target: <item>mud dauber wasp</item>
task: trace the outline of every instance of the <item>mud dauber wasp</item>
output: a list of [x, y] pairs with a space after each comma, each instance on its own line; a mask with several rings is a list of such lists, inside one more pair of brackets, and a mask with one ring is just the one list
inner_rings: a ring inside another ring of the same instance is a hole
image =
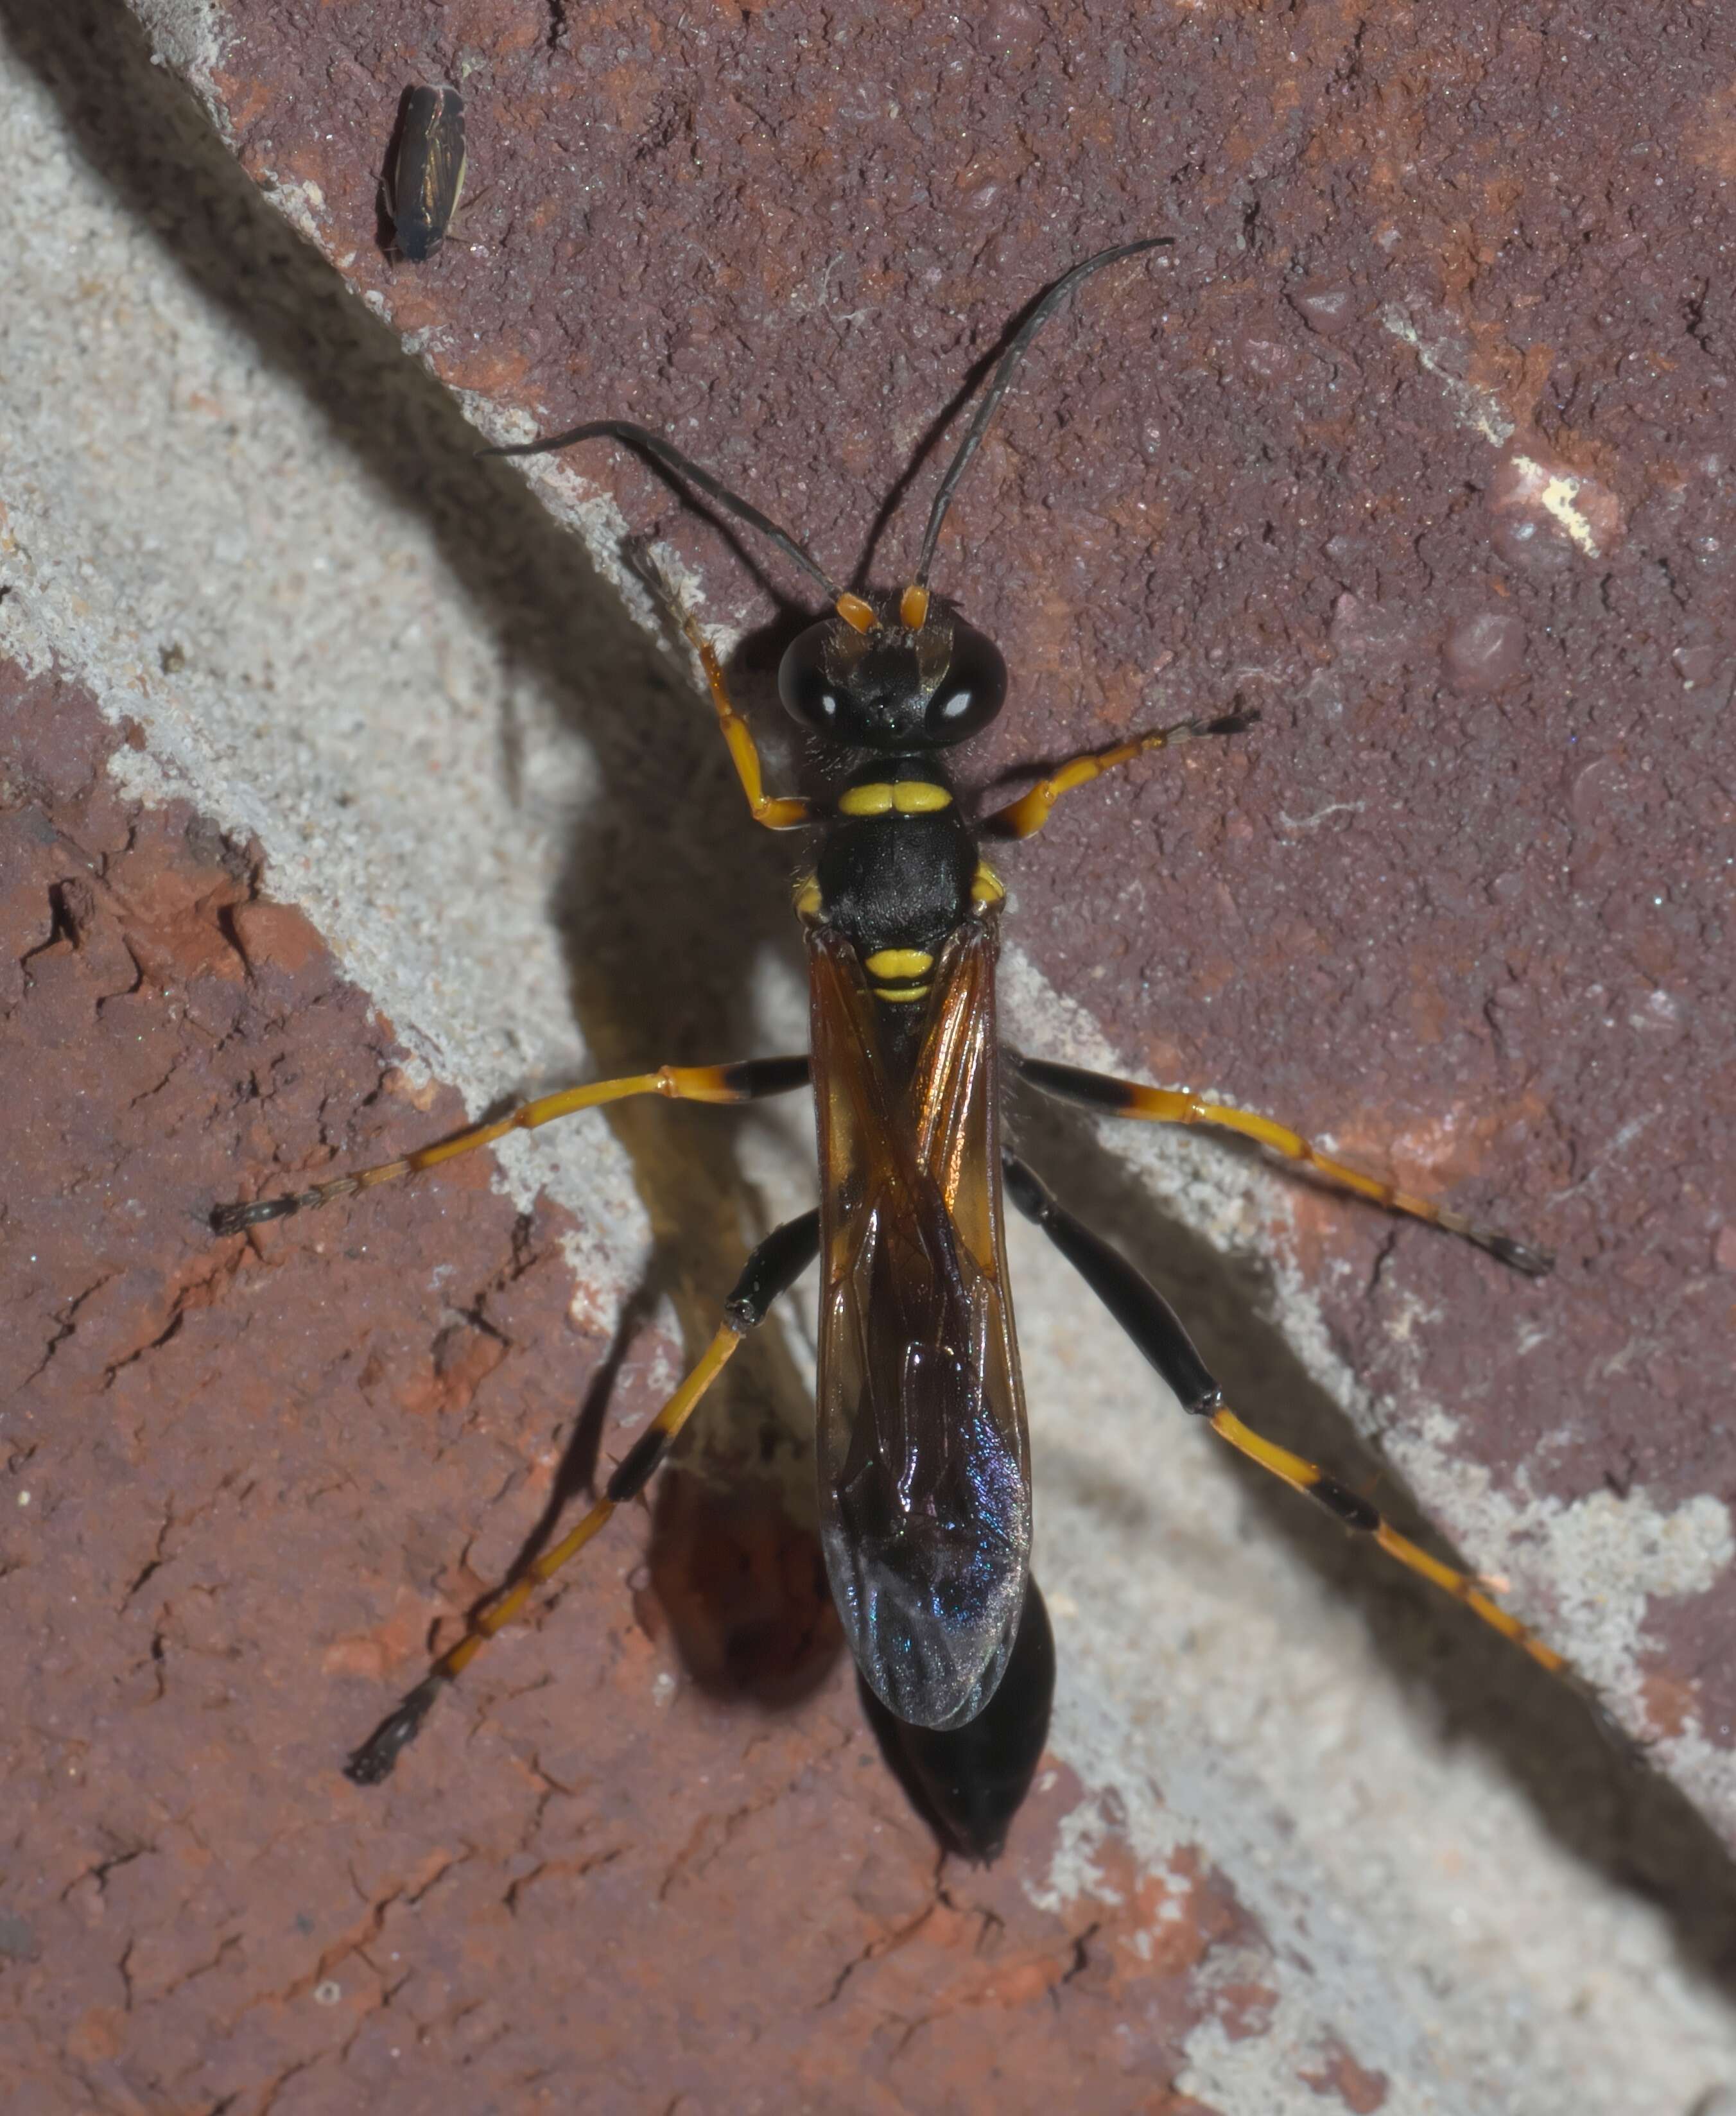
[[[795, 886], [811, 979], [812, 1054], [656, 1070], [549, 1094], [409, 1156], [279, 1198], [220, 1208], [212, 1224], [225, 1235], [434, 1166], [515, 1130], [633, 1095], [736, 1104], [812, 1087], [817, 1102], [822, 1203], [768, 1234], [750, 1256], [703, 1356], [610, 1476], [603, 1496], [572, 1530], [492, 1599], [345, 1766], [358, 1784], [384, 1780], [443, 1689], [649, 1479], [728, 1359], [813, 1260], [822, 1258], [817, 1443], [821, 1534], [834, 1598], [863, 1683], [908, 1737], [905, 1759], [960, 1849], [992, 1856], [1029, 1782], [1047, 1724], [1046, 1622], [1032, 1577], [1029, 1452], [1003, 1248], [1002, 1195], [1048, 1234], [1180, 1400], [1232, 1447], [1459, 1600], [1553, 1671], [1562, 1659], [1464, 1574], [1398, 1534], [1367, 1500], [1245, 1424], [1227, 1402], [1167, 1303], [1114, 1249], [1064, 1208], [1001, 1138], [1002, 1063], [1038, 1091], [1103, 1114], [1215, 1128], [1251, 1139], [1357, 1195], [1466, 1238], [1529, 1276], [1550, 1267], [1536, 1250], [1343, 1164], [1273, 1120], [1208, 1099], [1000, 1051], [994, 986], [1002, 884], [981, 855], [982, 838], [1024, 839], [1042, 828], [1061, 796], [1140, 756], [1199, 738], [1243, 733], [1252, 715], [1186, 721], [1075, 758], [974, 824], [960, 812], [943, 754], [985, 729], [1003, 706], [1008, 678], [999, 650], [928, 586], [941, 528], [960, 483], [1035, 335], [1073, 289], [1100, 269], [1168, 242], [1161, 237], [1107, 248], [1079, 264], [1040, 296], [1011, 338], [935, 495], [911, 584], [880, 604], [840, 587], [800, 543], [657, 434], [623, 421], [596, 421], [495, 455], [533, 455], [605, 437], [641, 452], [760, 532], [822, 588], [833, 610], [789, 646], [778, 674], [782, 703], [830, 766], [824, 801], [768, 794], [754, 738], [732, 703], [716, 655], [689, 613], [675, 612], [701, 665], [753, 819], [769, 830], [817, 829], [817, 853]], [[1010, 1663], [1029, 1661], [1015, 1708], [995, 1717]]]

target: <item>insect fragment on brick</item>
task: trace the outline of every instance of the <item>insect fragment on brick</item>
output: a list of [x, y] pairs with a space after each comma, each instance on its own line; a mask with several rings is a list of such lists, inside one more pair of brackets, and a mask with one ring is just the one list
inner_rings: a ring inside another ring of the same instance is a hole
[[463, 99], [456, 89], [425, 85], [406, 90], [401, 107], [398, 145], [386, 199], [394, 226], [396, 251], [412, 264], [425, 262], [446, 236], [458, 209], [464, 179], [466, 156]]
[[831, 610], [789, 646], [778, 674], [781, 702], [817, 749], [823, 791], [814, 798], [767, 793], [754, 736], [734, 706], [716, 654], [691, 616], [678, 609], [754, 821], [813, 835], [794, 896], [810, 972], [809, 1052], [651, 1071], [551, 1093], [402, 1159], [214, 1216], [224, 1235], [433, 1166], [505, 1134], [629, 1096], [736, 1103], [810, 1088], [817, 1106], [820, 1205], [769, 1233], [748, 1258], [708, 1347], [575, 1526], [488, 1603], [345, 1767], [356, 1782], [378, 1782], [483, 1645], [645, 1485], [738, 1346], [816, 1258], [821, 1275], [817, 1457], [821, 1538], [834, 1598], [862, 1681], [896, 1727], [954, 1844], [974, 1857], [992, 1856], [1031, 1779], [1048, 1721], [1047, 1622], [1031, 1575], [1032, 1501], [1029, 1442], [1003, 1236], [1006, 1199], [1047, 1233], [1177, 1396], [1237, 1453], [1316, 1501], [1553, 1669], [1560, 1658], [1466, 1575], [1397, 1533], [1366, 1499], [1250, 1428], [1233, 1410], [1165, 1300], [1107, 1243], [1066, 1209], [1002, 1136], [1002, 1066], [1040, 1092], [1108, 1114], [1239, 1134], [1379, 1206], [1462, 1236], [1527, 1275], [1549, 1268], [1535, 1249], [1339, 1162], [1287, 1126], [1195, 1093], [1122, 1081], [1002, 1051], [994, 1002], [1002, 884], [983, 855], [984, 839], [1025, 839], [1044, 828], [1063, 795], [1145, 754], [1247, 731], [1251, 715], [1189, 720], [1070, 760], [1010, 803], [970, 814], [949, 769], [950, 752], [986, 729], [1005, 705], [1009, 674], [996, 644], [928, 585], [942, 525], [964, 474], [1035, 335], [1071, 292], [1096, 273], [1162, 246], [1158, 237], [1099, 251], [1048, 288], [1012, 335], [935, 495], [916, 563], [900, 591], [877, 596], [842, 586], [798, 540], [656, 433], [619, 420], [593, 422], [500, 454], [531, 454], [605, 439], [631, 446], [756, 529], [822, 590]]

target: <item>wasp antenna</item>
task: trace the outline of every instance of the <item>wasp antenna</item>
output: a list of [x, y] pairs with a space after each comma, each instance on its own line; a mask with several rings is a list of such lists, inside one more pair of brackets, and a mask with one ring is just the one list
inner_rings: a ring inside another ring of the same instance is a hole
[[555, 452], [592, 438], [610, 438], [640, 451], [712, 498], [766, 536], [822, 587], [828, 600], [837, 606], [857, 601], [838, 586], [805, 547], [750, 503], [693, 461], [662, 435], [632, 422], [598, 420], [528, 444], [494, 446], [477, 451], [479, 457], [522, 457]]
[[925, 589], [942, 525], [956, 489], [996, 411], [1041, 327], [1077, 284], [1098, 270], [1128, 257], [1173, 243], [1174, 237], [1155, 237], [1107, 248], [1080, 262], [1058, 280], [1042, 296], [1007, 347], [961, 444], [939, 486], [928, 519], [913, 586], [905, 595]]

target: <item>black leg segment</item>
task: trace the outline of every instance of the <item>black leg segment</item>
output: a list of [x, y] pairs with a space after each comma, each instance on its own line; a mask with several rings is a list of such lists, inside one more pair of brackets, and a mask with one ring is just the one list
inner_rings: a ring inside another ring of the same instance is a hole
[[[816, 1208], [773, 1230], [753, 1251], [724, 1307], [725, 1322], [722, 1332], [739, 1340], [762, 1323], [772, 1303], [794, 1283], [818, 1253], [820, 1215]], [[665, 1426], [661, 1419], [653, 1423], [632, 1447], [607, 1481], [606, 1499], [618, 1505], [637, 1496], [650, 1479], [679, 1426]]]
[[1028, 1166], [1010, 1153], [1002, 1161], [1007, 1194], [1020, 1212], [1039, 1225], [1080, 1272], [1186, 1409], [1208, 1420], [1213, 1432], [1241, 1456], [1318, 1502], [1347, 1528], [1366, 1534], [1392, 1557], [1461, 1602], [1552, 1672], [1563, 1670], [1563, 1659], [1480, 1587], [1474, 1577], [1434, 1557], [1391, 1526], [1372, 1503], [1308, 1460], [1249, 1428], [1230, 1406], [1167, 1303], [1117, 1251], [1059, 1206]]
[[1009, 1153], [1002, 1159], [1007, 1195], [1020, 1211], [1040, 1226], [1076, 1269], [1190, 1414], [1209, 1416], [1222, 1405], [1223, 1394], [1168, 1302], [1114, 1248], [1060, 1206], [1029, 1166]]

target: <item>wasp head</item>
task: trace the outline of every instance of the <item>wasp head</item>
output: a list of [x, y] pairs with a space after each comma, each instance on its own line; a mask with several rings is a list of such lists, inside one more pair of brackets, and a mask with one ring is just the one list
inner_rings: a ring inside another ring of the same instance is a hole
[[926, 591], [910, 590], [884, 619], [851, 596], [848, 613], [826, 619], [799, 634], [785, 652], [779, 670], [779, 691], [785, 709], [799, 724], [828, 743], [896, 754], [951, 746], [979, 733], [997, 715], [1005, 701], [1007, 673], [1001, 654], [990, 638], [950, 612], [929, 605]]

